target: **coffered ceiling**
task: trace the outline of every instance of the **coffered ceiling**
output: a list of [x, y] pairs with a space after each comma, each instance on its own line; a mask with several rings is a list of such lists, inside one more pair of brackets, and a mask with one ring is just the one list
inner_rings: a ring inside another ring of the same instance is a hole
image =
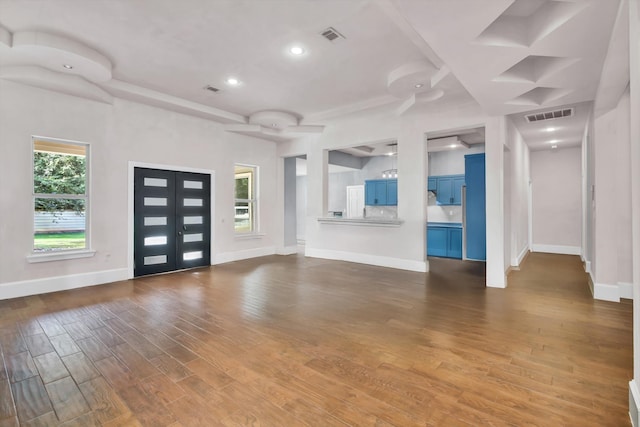
[[[509, 114], [594, 100], [618, 8], [619, 0], [180, 0], [32, 0], [28, 1], [0, 0], [0, 78], [111, 103], [114, 95], [226, 123], [228, 130], [279, 141], [321, 131], [327, 118], [388, 104], [398, 116], [422, 104], [442, 108], [475, 100], [489, 114]], [[332, 41], [321, 34], [328, 30], [337, 37]]]

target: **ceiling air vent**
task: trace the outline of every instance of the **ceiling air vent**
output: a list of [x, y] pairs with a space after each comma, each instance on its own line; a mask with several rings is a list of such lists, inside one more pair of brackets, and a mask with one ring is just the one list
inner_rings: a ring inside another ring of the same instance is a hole
[[216, 93], [220, 91], [221, 90], [210, 85], [208, 85], [204, 87], [204, 89], [211, 92]]
[[534, 122], [573, 116], [574, 112], [574, 108], [569, 108], [565, 109], [561, 109], [557, 110], [531, 114], [525, 116], [527, 122]]
[[322, 36], [331, 42], [336, 42], [346, 38], [331, 26], [320, 33]]

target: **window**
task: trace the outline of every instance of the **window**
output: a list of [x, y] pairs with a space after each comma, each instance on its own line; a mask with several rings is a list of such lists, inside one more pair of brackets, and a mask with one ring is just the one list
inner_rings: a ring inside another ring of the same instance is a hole
[[234, 223], [235, 233], [252, 233], [257, 231], [257, 202], [256, 191], [257, 167], [241, 165], [235, 165], [235, 202]]
[[88, 182], [88, 156], [89, 146], [85, 144], [33, 137], [33, 191], [34, 213], [34, 229], [33, 252], [39, 254], [68, 251], [88, 250], [87, 213], [89, 209]]

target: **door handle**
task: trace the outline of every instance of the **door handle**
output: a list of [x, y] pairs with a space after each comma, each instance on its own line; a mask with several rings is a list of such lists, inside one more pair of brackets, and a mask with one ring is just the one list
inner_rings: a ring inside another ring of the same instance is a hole
[[181, 236], [183, 234], [182, 231], [178, 231], [178, 235]]

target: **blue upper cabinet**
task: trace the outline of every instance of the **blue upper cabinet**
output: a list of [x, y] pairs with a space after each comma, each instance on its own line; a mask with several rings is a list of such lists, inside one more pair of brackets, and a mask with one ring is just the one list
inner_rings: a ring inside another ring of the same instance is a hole
[[465, 175], [460, 175], [462, 176], [454, 177], [453, 180], [452, 187], [453, 193], [452, 195], [453, 205], [462, 205], [462, 188], [465, 184]]
[[397, 204], [397, 180], [388, 180], [387, 185], [387, 205], [392, 206], [396, 206]]
[[462, 188], [465, 184], [465, 175], [446, 175], [442, 176], [435, 176], [429, 177], [428, 190], [436, 192], [436, 201], [438, 205], [461, 205], [462, 201]]
[[369, 180], [365, 181], [365, 205], [370, 206], [393, 206], [397, 205], [397, 179], [389, 180], [384, 179], [382, 180]]
[[434, 191], [434, 193], [437, 189], [437, 179], [434, 177], [428, 177], [428, 191]]

